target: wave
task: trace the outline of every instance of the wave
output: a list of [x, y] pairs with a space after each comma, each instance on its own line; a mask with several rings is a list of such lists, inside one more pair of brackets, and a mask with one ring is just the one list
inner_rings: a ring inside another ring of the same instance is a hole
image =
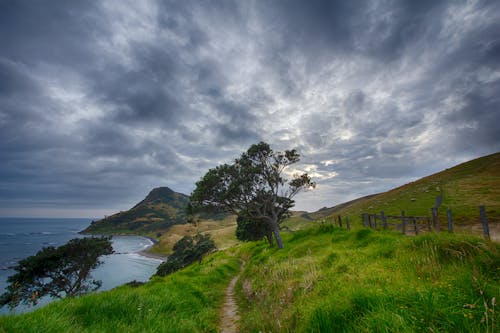
[[20, 234], [16, 234], [16, 235], [33, 236], [44, 235], [42, 236], [57, 235], [58, 233], [46, 231], [41, 231], [39, 232], [25, 232]]
[[161, 263], [163, 260], [159, 258], [156, 258], [143, 255], [139, 253], [129, 253], [128, 256], [136, 260], [145, 261], [152, 261]]

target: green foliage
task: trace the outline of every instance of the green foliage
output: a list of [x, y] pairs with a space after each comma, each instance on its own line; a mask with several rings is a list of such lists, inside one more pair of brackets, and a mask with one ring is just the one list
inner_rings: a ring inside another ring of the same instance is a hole
[[500, 245], [476, 237], [444, 233], [409, 237], [393, 232], [375, 231], [367, 229], [349, 231], [326, 224], [283, 235], [290, 246], [280, 251], [266, 248], [263, 242], [248, 243], [241, 247], [242, 256], [250, 258], [236, 288], [242, 313], [241, 332], [418, 332], [423, 331], [446, 332], [495, 332], [500, 321], [500, 316], [494, 301], [500, 298]]
[[198, 333], [219, 332], [220, 308], [223, 302], [226, 288], [230, 280], [238, 270], [239, 262], [237, 258], [219, 252], [206, 258], [201, 265], [193, 265], [166, 277], [155, 277], [150, 281], [141, 285], [125, 285], [112, 290], [54, 302], [32, 312], [19, 315], [0, 316], [0, 332], [24, 332], [28, 333], [51, 332], [161, 332], [169, 333], [188, 332]]
[[158, 266], [156, 275], [161, 276], [165, 276], [181, 269], [196, 261], [201, 262], [203, 256], [216, 248], [214, 241], [211, 238], [209, 234], [204, 235], [202, 234], [198, 234], [193, 237], [185, 236], [176, 243], [173, 248], [173, 254], [169, 256], [167, 260]]
[[59, 298], [67, 296], [71, 297], [95, 290], [101, 286], [101, 282], [96, 280], [88, 281], [90, 270], [101, 264], [98, 257], [113, 253], [110, 237], [95, 238], [76, 238], [59, 247], [46, 247], [39, 251], [36, 255], [28, 257], [20, 261], [13, 269], [17, 272], [8, 278], [9, 285], [6, 292], [1, 296], [1, 306], [8, 305], [12, 308], [22, 303], [35, 305], [41, 297], [47, 296]]
[[[290, 150], [283, 152], [274, 152], [267, 143], [261, 142], [253, 145], [231, 165], [224, 164], [210, 170], [196, 183], [196, 187], [190, 197], [189, 211], [209, 210], [230, 212], [255, 223], [266, 222], [276, 238], [279, 248], [283, 247], [278, 227], [279, 223], [288, 215], [290, 208], [294, 206], [293, 197], [303, 189], [316, 186], [307, 174], [298, 175], [289, 181], [284, 176], [285, 168], [299, 161], [299, 155], [296, 150]], [[255, 228], [260, 232], [261, 228]]]
[[244, 241], [255, 241], [260, 240], [267, 236], [268, 240], [272, 239], [272, 231], [267, 223], [262, 219], [252, 219], [248, 217], [244, 216], [237, 216], [237, 224], [236, 235], [237, 239]]

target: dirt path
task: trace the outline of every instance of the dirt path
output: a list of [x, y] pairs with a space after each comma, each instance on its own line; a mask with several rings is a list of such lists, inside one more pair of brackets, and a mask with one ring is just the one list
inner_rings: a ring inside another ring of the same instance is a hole
[[244, 266], [242, 266], [239, 274], [234, 277], [231, 281], [226, 291], [225, 301], [222, 308], [221, 319], [221, 333], [234, 333], [238, 332], [238, 322], [240, 319], [238, 312], [238, 307], [235, 296], [234, 292], [234, 288], [237, 281]]

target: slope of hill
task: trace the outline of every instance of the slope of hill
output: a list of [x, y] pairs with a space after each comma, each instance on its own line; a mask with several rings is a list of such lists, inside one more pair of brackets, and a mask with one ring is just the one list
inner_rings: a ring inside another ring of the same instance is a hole
[[435, 205], [437, 196], [442, 196], [442, 202], [439, 214], [441, 220], [446, 222], [446, 209], [450, 208], [453, 213], [453, 218], [456, 224], [461, 225], [479, 223], [479, 216], [478, 205], [485, 205], [488, 221], [493, 223], [500, 222], [500, 152], [466, 162], [451, 168], [386, 192], [357, 199], [331, 208], [323, 209], [307, 215], [312, 219], [331, 219], [338, 215], [349, 216], [350, 220], [359, 222], [361, 213], [377, 213], [383, 210], [387, 215], [399, 215], [403, 210], [408, 215], [421, 215], [429, 216], [431, 207]]
[[236, 216], [232, 215], [225, 215], [222, 217], [215, 216], [211, 219], [207, 218], [203, 219], [197, 219], [196, 223], [190, 223], [173, 225], [162, 233], [157, 242], [149, 251], [150, 253], [162, 255], [169, 255], [172, 251], [173, 246], [184, 236], [194, 236], [196, 233], [209, 234], [216, 244], [218, 249], [225, 249], [235, 245], [240, 242], [236, 238]]
[[[155, 277], [143, 285], [137, 282], [105, 292], [61, 300], [27, 314], [0, 316], [0, 332], [220, 332], [221, 315], [226, 289], [231, 279], [239, 274], [235, 289], [241, 320], [239, 324], [242, 332], [495, 332], [500, 319], [500, 311], [494, 307], [500, 294], [498, 268], [500, 264], [500, 245], [472, 236], [443, 233], [422, 234], [415, 237], [406, 237], [399, 233], [361, 229], [348, 231], [331, 225], [314, 225], [309, 229], [284, 234], [285, 249], [270, 248], [265, 241], [252, 242], [215, 253], [184, 269], [164, 278]], [[239, 269], [242, 260], [247, 264]]]
[[185, 209], [189, 196], [175, 192], [167, 187], [159, 187], [154, 189], [140, 202], [128, 211], [116, 213], [101, 220], [93, 222], [83, 233], [94, 234], [140, 234], [145, 235], [167, 229], [172, 225], [185, 223]]

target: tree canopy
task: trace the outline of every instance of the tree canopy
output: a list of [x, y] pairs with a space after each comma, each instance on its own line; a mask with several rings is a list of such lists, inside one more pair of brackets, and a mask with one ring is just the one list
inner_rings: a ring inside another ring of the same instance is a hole
[[[274, 152], [266, 142], [261, 142], [253, 145], [232, 164], [224, 164], [211, 169], [196, 183], [196, 187], [190, 197], [190, 210], [196, 211], [209, 209], [237, 214], [244, 221], [253, 223], [252, 228], [247, 225], [244, 230], [251, 230], [254, 226], [263, 236], [270, 235], [268, 229], [275, 238], [279, 248], [283, 247], [278, 225], [287, 216], [295, 203], [293, 199], [301, 190], [314, 187], [315, 184], [307, 173], [293, 175], [291, 179], [287, 180], [285, 171], [287, 167], [300, 161], [300, 156], [295, 149], [282, 152]], [[267, 239], [272, 243], [272, 238]]]
[[12, 309], [21, 303], [29, 305], [36, 305], [41, 297], [48, 296], [58, 298], [75, 296], [98, 289], [101, 285], [101, 281], [90, 280], [90, 271], [101, 264], [99, 257], [113, 253], [110, 237], [90, 237], [73, 239], [58, 248], [52, 246], [43, 248], [35, 255], [21, 260], [14, 268], [17, 273], [7, 278], [8, 285], [7, 290], [0, 298], [0, 306], [9, 305]]

